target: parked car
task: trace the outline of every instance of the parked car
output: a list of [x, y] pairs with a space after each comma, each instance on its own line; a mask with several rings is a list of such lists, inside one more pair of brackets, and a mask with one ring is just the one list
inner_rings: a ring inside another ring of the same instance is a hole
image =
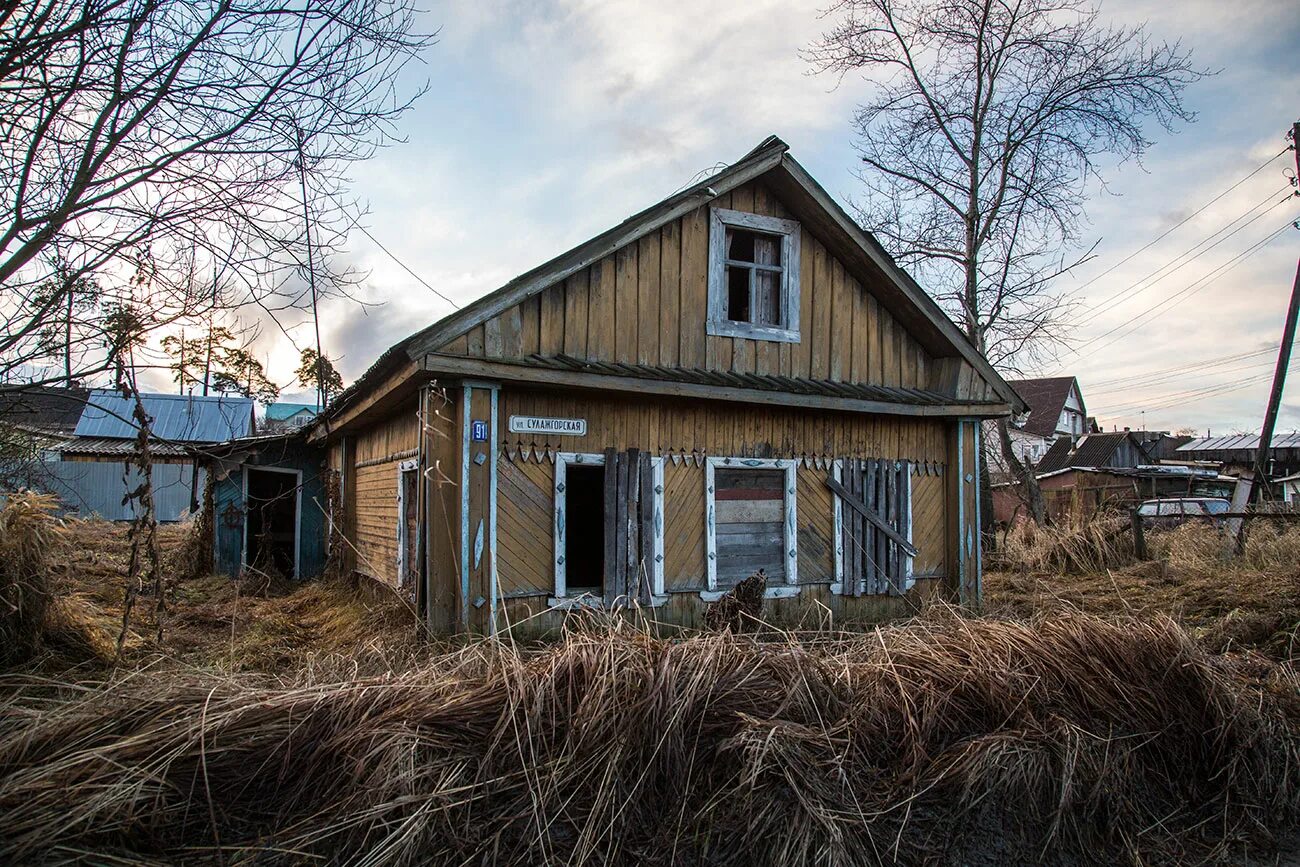
[[1228, 499], [1205, 497], [1172, 497], [1148, 500], [1142, 503], [1138, 509], [1138, 513], [1144, 520], [1145, 526], [1155, 528], [1167, 528], [1174, 527], [1193, 519], [1207, 519], [1218, 523], [1218, 516], [1230, 511], [1231, 505]]

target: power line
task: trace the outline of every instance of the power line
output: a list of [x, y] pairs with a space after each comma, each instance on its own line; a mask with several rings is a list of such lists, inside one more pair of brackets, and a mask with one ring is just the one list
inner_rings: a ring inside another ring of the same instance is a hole
[[[1198, 253], [1196, 251], [1229, 229], [1241, 220], [1269, 202], [1275, 196], [1289, 189], [1284, 186], [1269, 194], [1265, 198], [1195, 245], [1143, 277], [1084, 310], [1079, 315], [1099, 315], [1112, 309], [1127, 295], [1132, 297], [1153, 287], [1158, 283], [1214, 248], [1292, 198], [1292, 194], [1276, 201], [1273, 206], [1252, 218]], [[1179, 262], [1192, 253], [1197, 254]]]
[[[1117, 394], [1131, 391], [1136, 388], [1165, 384], [1191, 378], [1199, 378], [1209, 375], [1221, 375], [1259, 369], [1263, 366], [1273, 366], [1274, 362], [1270, 358], [1235, 367], [1224, 367], [1220, 365], [1203, 366], [1198, 369], [1190, 368], [1184, 372], [1172, 372], [1163, 376], [1149, 378], [1143, 381], [1108, 388], [1090, 389], [1089, 393], [1093, 395]], [[1275, 350], [1265, 350], [1270, 353]]]
[[455, 309], [459, 310], [461, 306], [433, 287], [409, 267], [355, 219], [348, 215], [350, 221], [358, 229], [391, 259], [428, 290], [449, 304]]
[[1260, 241], [1178, 292], [1142, 311], [1127, 321], [1071, 349], [1072, 353], [1077, 355], [1081, 350], [1112, 335], [1117, 335], [1101, 345], [1098, 349], [1109, 345], [1147, 322], [1144, 318], [1179, 299], [1202, 290], [1251, 256], [1294, 224], [1287, 222]]
[[1088, 391], [1092, 392], [1100, 388], [1129, 383], [1138, 383], [1149, 380], [1151, 376], [1159, 376], [1166, 373], [1185, 372], [1191, 372], [1204, 367], [1210, 367], [1242, 360], [1252, 357], [1267, 354], [1274, 352], [1273, 348], [1269, 347], [1249, 352], [1232, 354], [1205, 360], [1192, 365], [1185, 364], [1136, 374], [1131, 374], [1111, 379], [1090, 382]]
[[1156, 244], [1203, 212], [1222, 198], [1253, 177], [1278, 158], [1289, 151], [1290, 147], [1285, 147], [1257, 167], [1248, 174], [1227, 188], [1156, 238], [1126, 257], [1095, 276], [1075, 291], [1081, 291]]

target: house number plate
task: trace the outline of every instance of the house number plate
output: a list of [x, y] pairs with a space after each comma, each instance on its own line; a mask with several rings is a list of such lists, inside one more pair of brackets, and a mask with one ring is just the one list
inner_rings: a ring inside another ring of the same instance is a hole
[[587, 419], [573, 419], [526, 416], [515, 416], [511, 415], [508, 421], [510, 433], [521, 433], [548, 434], [568, 436], [585, 436], [587, 431]]

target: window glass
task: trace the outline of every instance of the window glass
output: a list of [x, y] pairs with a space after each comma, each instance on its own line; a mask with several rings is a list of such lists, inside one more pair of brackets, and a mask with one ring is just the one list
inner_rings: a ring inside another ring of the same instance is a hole
[[1139, 515], [1148, 517], [1155, 516], [1159, 513], [1159, 504], [1150, 502], [1142, 504], [1139, 508], [1138, 513]]
[[727, 318], [733, 321], [778, 327], [785, 327], [782, 318], [782, 237], [729, 227], [726, 230], [726, 256], [725, 269], [727, 289]]
[[1212, 515], [1217, 515], [1225, 513], [1230, 510], [1230, 503], [1220, 500], [1204, 501], [1204, 506], [1207, 512]]

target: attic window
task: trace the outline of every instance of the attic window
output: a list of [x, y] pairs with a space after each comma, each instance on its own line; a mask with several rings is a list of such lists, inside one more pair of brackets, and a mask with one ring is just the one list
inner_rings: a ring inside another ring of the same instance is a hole
[[724, 209], [713, 209], [711, 213], [709, 286], [707, 334], [789, 342], [799, 342], [799, 223], [789, 220]]

